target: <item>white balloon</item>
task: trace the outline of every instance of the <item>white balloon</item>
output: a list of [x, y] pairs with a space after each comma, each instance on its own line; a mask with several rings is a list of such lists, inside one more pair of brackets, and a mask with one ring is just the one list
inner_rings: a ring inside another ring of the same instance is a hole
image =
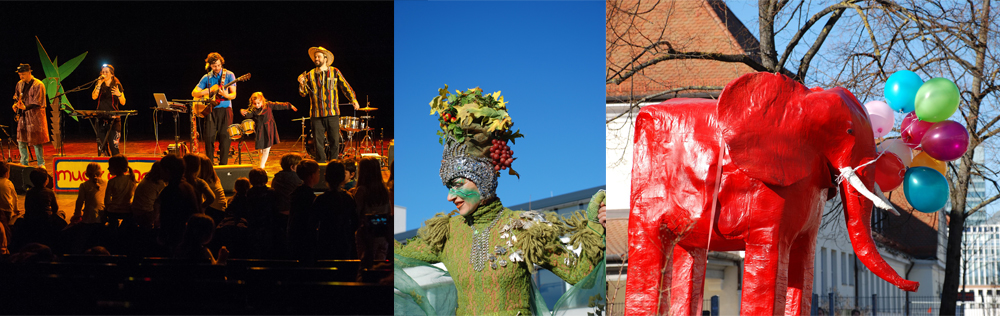
[[897, 138], [884, 141], [877, 146], [877, 151], [880, 153], [886, 151], [896, 154], [903, 162], [904, 166], [908, 167], [911, 163], [913, 158], [912, 153], [909, 147], [907, 147], [903, 141]]

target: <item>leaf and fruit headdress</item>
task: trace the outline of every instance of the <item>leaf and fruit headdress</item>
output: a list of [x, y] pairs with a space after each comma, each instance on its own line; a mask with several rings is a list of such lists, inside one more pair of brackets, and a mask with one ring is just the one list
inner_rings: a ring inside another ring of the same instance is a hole
[[473, 181], [478, 186], [483, 199], [494, 198], [499, 171], [509, 169], [509, 175], [519, 176], [510, 166], [515, 159], [507, 142], [514, 144], [516, 138], [524, 137], [519, 131], [512, 131], [513, 122], [507, 112], [506, 104], [499, 91], [484, 95], [479, 87], [462, 92], [457, 90], [451, 95], [446, 85], [430, 103], [432, 115], [438, 115], [440, 129], [437, 133], [444, 148], [440, 176], [445, 187], [453, 179], [463, 177]]

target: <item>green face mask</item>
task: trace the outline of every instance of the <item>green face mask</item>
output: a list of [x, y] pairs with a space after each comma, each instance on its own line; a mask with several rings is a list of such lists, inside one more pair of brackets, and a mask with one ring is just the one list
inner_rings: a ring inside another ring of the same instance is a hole
[[456, 196], [462, 199], [466, 203], [471, 205], [475, 205], [479, 203], [482, 198], [477, 188], [469, 188], [466, 184], [467, 180], [463, 179], [456, 179], [452, 184], [452, 185], [449, 189], [449, 195]]

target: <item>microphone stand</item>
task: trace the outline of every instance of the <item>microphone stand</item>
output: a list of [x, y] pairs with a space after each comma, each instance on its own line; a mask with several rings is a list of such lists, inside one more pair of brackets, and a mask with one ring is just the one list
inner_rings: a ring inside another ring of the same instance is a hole
[[[62, 121], [62, 117], [65, 107], [60, 104], [61, 97], [67, 94], [88, 89], [94, 85], [101, 78], [98, 78], [74, 88], [66, 91], [57, 93], [54, 97], [50, 98], [49, 101], [59, 113], [58, 122], [57, 121], [59, 131], [56, 143], [57, 143], [59, 152], [58, 156], [62, 157], [65, 156], [64, 152], [64, 148], [62, 140], [62, 132], [64, 123]], [[57, 86], [57, 92], [61, 84], [58, 77], [52, 77], [56, 80]]]

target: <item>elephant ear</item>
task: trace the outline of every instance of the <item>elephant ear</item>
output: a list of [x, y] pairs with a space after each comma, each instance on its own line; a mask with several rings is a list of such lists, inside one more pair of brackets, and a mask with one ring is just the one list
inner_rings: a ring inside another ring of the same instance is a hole
[[801, 84], [783, 75], [767, 73], [755, 73], [745, 75], [729, 83], [720, 95], [717, 111], [722, 137], [728, 146], [729, 154], [736, 166], [751, 177], [773, 185], [787, 186], [807, 176], [812, 170], [812, 160], [818, 159], [818, 154], [808, 143], [811, 121], [808, 114], [801, 104], [807, 94], [813, 92]]

